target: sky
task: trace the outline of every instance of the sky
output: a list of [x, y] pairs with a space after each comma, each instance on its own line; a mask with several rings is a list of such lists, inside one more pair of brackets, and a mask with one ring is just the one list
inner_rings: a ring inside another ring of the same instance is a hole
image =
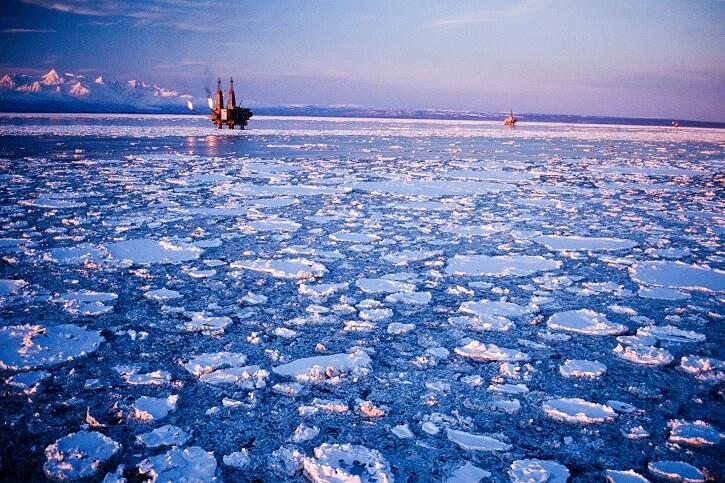
[[140, 79], [203, 97], [205, 87], [213, 87], [216, 76], [234, 77], [238, 93], [247, 101], [264, 104], [356, 105], [400, 109], [423, 108], [494, 112], [512, 109], [516, 112], [655, 117], [725, 121], [725, 0], [265, 0], [261, 1], [152, 0], [3, 0], [0, 12], [0, 72], [41, 73], [53, 67], [62, 72], [121, 79]]

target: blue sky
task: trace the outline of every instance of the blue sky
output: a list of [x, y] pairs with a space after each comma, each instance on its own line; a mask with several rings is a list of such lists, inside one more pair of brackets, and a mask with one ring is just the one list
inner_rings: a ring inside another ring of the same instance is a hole
[[0, 15], [0, 72], [35, 72], [54, 67], [62, 71], [118, 78], [138, 78], [198, 95], [219, 76], [234, 76], [244, 98], [262, 103], [352, 104], [391, 108], [431, 108], [583, 114], [688, 118], [725, 121], [725, 0], [496, 0], [482, 1], [384, 0], [246, 1], [140, 0], [5, 0]]

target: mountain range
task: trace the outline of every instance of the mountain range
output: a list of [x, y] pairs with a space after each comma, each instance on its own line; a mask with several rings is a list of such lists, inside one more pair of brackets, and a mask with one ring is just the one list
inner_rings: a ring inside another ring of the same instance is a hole
[[[60, 74], [54, 69], [41, 76], [6, 74], [0, 78], [0, 112], [104, 113], [206, 114], [208, 99], [156, 85], [152, 85], [138, 79], [122, 80], [107, 80], [102, 75], [93, 79], [71, 73]], [[256, 115], [336, 117], [475, 120], [501, 121], [505, 114], [454, 110], [430, 109], [395, 109], [345, 105], [322, 106], [312, 105], [271, 105], [252, 102], [250, 106]], [[523, 121], [606, 124], [625, 124], [670, 126], [673, 119], [666, 119], [524, 113], [516, 116]], [[725, 128], [725, 123], [679, 120], [679, 126]]]

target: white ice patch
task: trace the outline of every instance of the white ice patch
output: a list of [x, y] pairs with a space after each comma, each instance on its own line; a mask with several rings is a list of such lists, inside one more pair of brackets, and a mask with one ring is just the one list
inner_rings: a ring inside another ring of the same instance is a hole
[[366, 293], [382, 293], [391, 294], [401, 292], [413, 292], [415, 289], [415, 285], [399, 281], [380, 278], [361, 278], [356, 281], [356, 284], [359, 289]]
[[597, 336], [614, 335], [622, 334], [628, 330], [626, 326], [608, 321], [605, 315], [588, 309], [581, 309], [554, 313], [547, 321], [547, 325], [550, 329], [567, 331], [580, 334]]
[[187, 312], [187, 314], [190, 318], [190, 320], [184, 322], [181, 326], [182, 329], [187, 332], [201, 332], [207, 334], [216, 334], [223, 333], [226, 327], [232, 323], [232, 318], [225, 316], [213, 316], [200, 312]]
[[268, 219], [251, 221], [245, 225], [257, 232], [293, 232], [298, 230], [302, 225], [294, 221], [282, 218], [270, 218]]
[[181, 243], [176, 244], [169, 241], [162, 240], [160, 241], [148, 239], [133, 239], [108, 244], [106, 247], [113, 258], [117, 260], [129, 260], [135, 264], [143, 265], [157, 263], [166, 264], [183, 262], [197, 259], [203, 251], [202, 249], [194, 246]]
[[247, 361], [247, 356], [241, 353], [229, 352], [216, 352], [214, 353], [205, 353], [193, 358], [184, 364], [184, 368], [193, 375], [200, 377], [221, 368], [237, 367], [241, 367], [245, 365]]
[[607, 480], [607, 483], [649, 483], [649, 480], [643, 476], [633, 470], [613, 470], [609, 469], [605, 471], [605, 476]]
[[223, 455], [222, 459], [225, 465], [236, 468], [241, 469], [247, 466], [251, 462], [251, 458], [248, 453], [247, 449], [243, 448], [242, 450], [237, 452], [233, 452], [228, 455]]
[[184, 444], [190, 439], [191, 435], [179, 427], [171, 425], [164, 425], [152, 431], [138, 435], [137, 440], [146, 446], [154, 448], [161, 446], [180, 446]]
[[411, 263], [423, 261], [441, 254], [441, 251], [413, 250], [404, 250], [399, 252], [389, 253], [383, 256], [383, 259], [392, 264], [398, 266], [405, 266]]
[[480, 435], [458, 430], [448, 429], [447, 432], [447, 436], [448, 440], [457, 444], [462, 449], [472, 451], [494, 452], [495, 451], [507, 451], [511, 449], [511, 445], [491, 437]]
[[261, 259], [233, 262], [230, 267], [236, 269], [246, 269], [268, 274], [273, 277], [277, 278], [302, 280], [322, 277], [327, 271], [324, 265], [304, 258], [296, 258], [292, 259], [283, 259], [267, 260]]
[[301, 295], [313, 298], [324, 298], [329, 297], [337, 293], [347, 290], [349, 284], [345, 282], [341, 283], [331, 283], [308, 285], [310, 284], [303, 283], [299, 285], [298, 291]]
[[617, 417], [617, 413], [610, 407], [606, 405], [590, 402], [580, 398], [562, 398], [545, 401], [542, 405], [543, 411], [549, 417], [553, 419], [569, 423], [589, 424], [611, 422]]
[[664, 348], [658, 348], [653, 346], [639, 345], [625, 346], [618, 344], [613, 350], [614, 354], [623, 359], [633, 363], [652, 366], [660, 366], [670, 364], [673, 360], [672, 354]]
[[641, 298], [675, 301], [685, 300], [692, 297], [688, 294], [672, 288], [660, 287], [642, 287], [637, 293]]
[[360, 445], [342, 444], [332, 444], [324, 443], [314, 449], [314, 457], [303, 457], [303, 473], [308, 480], [314, 483], [346, 482], [351, 483], [394, 483], [392, 472], [387, 462], [377, 450], [372, 450]]
[[722, 437], [721, 433], [711, 425], [703, 421], [699, 420], [692, 422], [681, 420], [671, 420], [668, 424], [670, 431], [669, 440], [675, 443], [698, 447], [713, 446], [719, 444]]
[[478, 361], [529, 361], [529, 355], [514, 349], [499, 347], [494, 344], [487, 344], [474, 340], [461, 347], [455, 347], [454, 352], [460, 356]]
[[426, 305], [431, 301], [432, 297], [431, 293], [427, 291], [423, 292], [398, 292], [386, 296], [384, 300], [389, 303], [408, 305]]
[[157, 301], [164, 301], [176, 299], [181, 298], [181, 294], [179, 292], [165, 288], [159, 288], [161, 289], [150, 290], [144, 293], [144, 297], [150, 300]]
[[594, 252], [603, 251], [614, 251], [630, 249], [636, 246], [636, 242], [625, 239], [593, 237], [568, 236], [546, 235], [542, 235], [533, 238], [533, 240], [547, 247], [548, 249], [558, 251], [590, 251]]
[[178, 399], [178, 395], [172, 395], [165, 398], [158, 398], [142, 396], [133, 403], [133, 418], [149, 422], [163, 419], [171, 412], [175, 410]]
[[300, 359], [275, 367], [272, 371], [281, 376], [291, 378], [299, 382], [310, 383], [326, 382], [331, 383], [339, 383], [345, 376], [360, 377], [366, 375], [371, 371], [371, 359], [365, 351], [356, 351], [348, 354], [344, 353], [311, 357]]
[[538, 311], [538, 307], [534, 306], [523, 306], [510, 302], [486, 300], [464, 302], [459, 309], [460, 312], [470, 314], [477, 316], [491, 316], [518, 317], [534, 313]]
[[86, 206], [86, 202], [65, 199], [58, 197], [59, 195], [53, 196], [47, 195], [39, 197], [33, 200], [24, 200], [19, 202], [20, 205], [24, 206], [49, 209], [68, 209], [81, 208]]
[[725, 381], [725, 361], [718, 359], [692, 355], [682, 357], [680, 363], [680, 370], [695, 377], [697, 381], [715, 384]]
[[166, 452], [146, 459], [139, 463], [138, 470], [140, 474], [150, 479], [151, 482], [181, 482], [210, 483], [216, 480], [215, 476], [217, 465], [213, 452], [208, 452], [200, 447], [194, 446], [186, 448], [174, 447]]
[[648, 469], [651, 474], [657, 478], [668, 481], [687, 483], [703, 483], [706, 481], [704, 473], [702, 471], [686, 462], [678, 461], [663, 460], [648, 463]]
[[18, 371], [53, 365], [68, 361], [95, 352], [104, 340], [100, 333], [95, 331], [90, 331], [74, 325], [61, 325], [48, 327], [27, 324], [23, 325], [0, 327], [0, 370]]
[[44, 475], [51, 479], [61, 481], [88, 478], [96, 474], [99, 468], [115, 454], [122, 447], [110, 438], [98, 432], [92, 431], [80, 431], [63, 437], [46, 447], [45, 452], [46, 462], [43, 466]]
[[418, 196], [432, 198], [436, 198], [444, 196], [471, 195], [503, 192], [514, 190], [513, 186], [503, 184], [474, 181], [425, 180], [416, 180], [415, 182], [401, 181], [382, 181], [362, 182], [352, 185], [355, 190], [373, 193], [388, 194], [408, 196]]
[[725, 271], [697, 265], [689, 265], [681, 262], [663, 261], [652, 261], [650, 262], [639, 262], [630, 268], [630, 277], [636, 282], [648, 285], [661, 286], [671, 288], [678, 288], [716, 292], [725, 292]]
[[358, 233], [346, 231], [339, 231], [329, 235], [329, 238], [334, 241], [356, 243], [369, 243], [377, 241], [381, 239], [378, 235], [374, 234], [362, 233]]
[[501, 227], [490, 225], [463, 225], [451, 224], [441, 227], [441, 231], [445, 233], [449, 233], [465, 237], [489, 236], [490, 235], [502, 231]]
[[482, 479], [491, 477], [491, 473], [471, 464], [470, 462], [466, 462], [465, 464], [452, 472], [450, 477], [445, 480], [445, 483], [479, 483]]
[[0, 296], [6, 296], [11, 295], [15, 293], [24, 286], [26, 285], [26, 282], [22, 280], [4, 279], [0, 279]]
[[448, 275], [474, 276], [527, 276], [542, 271], [554, 270], [560, 268], [561, 262], [538, 256], [517, 255], [507, 256], [467, 255], [457, 255], [448, 260], [448, 264], [445, 270]]
[[658, 326], [650, 325], [637, 329], [637, 336], [648, 337], [653, 337], [659, 340], [664, 340], [672, 342], [678, 342], [682, 343], [691, 342], [703, 342], [706, 340], [706, 336], [697, 332], [680, 329], [672, 325]]
[[566, 360], [559, 368], [560, 373], [563, 377], [572, 378], [594, 379], [606, 374], [607, 366], [597, 361], [592, 361], [575, 359], [573, 360]]
[[509, 470], [509, 475], [512, 483], [567, 483], [570, 474], [567, 468], [563, 465], [555, 461], [549, 460], [527, 459], [513, 461]]

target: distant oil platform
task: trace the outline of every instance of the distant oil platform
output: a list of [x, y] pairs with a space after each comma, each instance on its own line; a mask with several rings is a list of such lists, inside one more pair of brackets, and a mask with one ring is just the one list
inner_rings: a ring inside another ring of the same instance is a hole
[[516, 118], [511, 110], [510, 114], [505, 118], [504, 123], [505, 126], [514, 127], [518, 121], [518, 119]]
[[240, 126], [240, 129], [244, 129], [248, 121], [253, 115], [250, 109], [242, 107], [241, 105], [237, 106], [233, 84], [233, 79], [230, 79], [230, 86], [227, 95], [227, 101], [226, 108], [224, 108], [224, 101], [221, 86], [221, 80], [219, 77], [214, 102], [209, 96], [208, 101], [211, 110], [210, 119], [220, 130], [225, 125], [230, 129], [234, 129], [234, 126]]

